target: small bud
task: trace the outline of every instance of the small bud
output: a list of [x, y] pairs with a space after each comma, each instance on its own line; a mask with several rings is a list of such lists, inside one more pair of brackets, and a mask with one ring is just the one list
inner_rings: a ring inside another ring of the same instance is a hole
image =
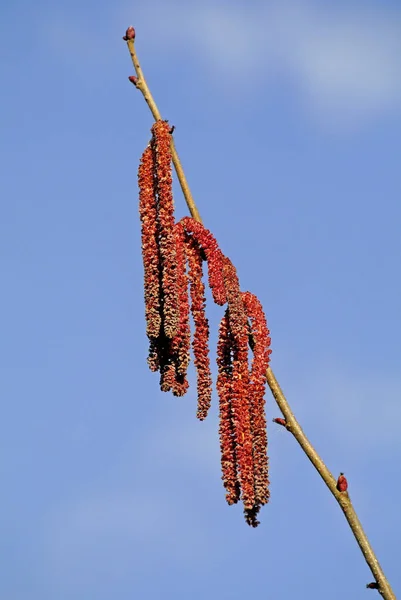
[[129, 76], [128, 78], [131, 83], [136, 86], [138, 81], [138, 78], [135, 76]]
[[130, 40], [134, 40], [135, 38], [135, 30], [133, 26], [130, 26], [126, 31], [126, 33], [124, 37], [123, 36], [123, 40], [127, 41]]
[[285, 419], [281, 418], [274, 418], [273, 421], [274, 422], [282, 426], [286, 427], [287, 423]]
[[379, 589], [379, 586], [377, 582], [371, 582], [366, 585], [366, 588], [371, 589]]
[[337, 484], [337, 490], [341, 492], [346, 492], [348, 488], [348, 483], [343, 473], [340, 473], [340, 476], [338, 477]]

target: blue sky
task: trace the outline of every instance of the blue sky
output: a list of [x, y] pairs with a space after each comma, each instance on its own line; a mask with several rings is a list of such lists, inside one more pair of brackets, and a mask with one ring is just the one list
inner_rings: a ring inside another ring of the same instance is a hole
[[[255, 531], [245, 526], [240, 507], [227, 507], [220, 479], [216, 397], [212, 413], [205, 423], [197, 423], [194, 386], [181, 400], [159, 391], [157, 376], [147, 371], [136, 175], [138, 159], [147, 142], [152, 121], [142, 97], [127, 80], [133, 69], [122, 36], [130, 23], [137, 28], [137, 48], [147, 78], [164, 117], [176, 126], [176, 143], [202, 217], [238, 270], [242, 287], [257, 294], [265, 307], [272, 336], [272, 366], [304, 429], [334, 474], [345, 471], [354, 504], [396, 592], [401, 588], [398, 554], [401, 538], [399, 463], [401, 458], [401, 289], [399, 276], [401, 216], [399, 158], [401, 151], [401, 10], [400, 2], [357, 1], [323, 2], [311, 1], [231, 2], [155, 0], [144, 2], [27, 2], [17, 0], [0, 8], [2, 103], [0, 257], [2, 284], [0, 355], [0, 475], [2, 484], [0, 528], [1, 597], [13, 600], [172, 598], [235, 600], [256, 595], [286, 600], [305, 593], [311, 598], [337, 599], [340, 589], [356, 600], [376, 593], [363, 588], [372, 578], [337, 506], [291, 436], [270, 421], [280, 414], [268, 392], [271, 503], [261, 512], [262, 525]], [[215, 332], [222, 309], [210, 306], [209, 317]], [[187, 213], [177, 187], [177, 218]]]

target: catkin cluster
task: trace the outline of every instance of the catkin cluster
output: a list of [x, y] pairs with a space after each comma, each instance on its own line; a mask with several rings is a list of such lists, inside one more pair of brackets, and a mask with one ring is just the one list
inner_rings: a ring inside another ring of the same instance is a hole
[[[188, 388], [187, 370], [190, 360], [191, 335], [189, 317], [191, 312], [194, 325], [192, 348], [197, 375], [197, 418], [204, 420], [211, 405], [212, 385], [209, 352], [209, 326], [205, 311], [205, 286], [203, 280], [203, 266], [207, 264], [208, 282], [214, 302], [221, 306], [227, 305], [219, 329], [217, 352], [219, 411], [220, 423], [219, 427], [222, 473], [227, 502], [232, 505], [242, 499], [246, 521], [254, 528], [258, 525], [257, 515], [261, 506], [269, 502], [267, 442], [264, 393], [270, 353], [270, 339], [265, 316], [259, 300], [249, 292], [241, 292], [236, 269], [229, 259], [222, 253], [214, 236], [199, 222], [187, 216], [175, 223], [172, 188], [171, 135], [168, 122], [160, 120], [153, 125], [151, 141], [142, 155], [138, 172], [144, 284], [146, 330], [149, 341], [148, 363], [151, 370], [160, 372], [160, 386], [162, 391], [170, 391], [177, 396], [183, 396]], [[248, 358], [249, 347], [253, 353], [250, 365]]]

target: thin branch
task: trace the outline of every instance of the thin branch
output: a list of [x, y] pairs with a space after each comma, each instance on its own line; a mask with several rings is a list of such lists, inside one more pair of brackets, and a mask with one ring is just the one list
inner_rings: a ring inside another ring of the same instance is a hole
[[[376, 581], [378, 590], [385, 600], [397, 600], [364, 531], [349, 496], [348, 491], [338, 491], [337, 486], [337, 481], [318, 454], [304, 433], [293, 412], [270, 366], [267, 371], [267, 382], [279, 408], [285, 419], [285, 427], [294, 437], [321, 477], [340, 506], [369, 567]], [[156, 121], [162, 118], [144, 77], [137, 55], [134, 42], [135, 32], [132, 27], [133, 37], [126, 39], [128, 47], [137, 77], [130, 79], [143, 95]], [[171, 143], [172, 159], [182, 191], [190, 213], [195, 220], [202, 222], [184, 173], [172, 136]]]
[[[150, 91], [144, 76], [137, 56], [133, 38], [126, 41], [137, 76], [137, 78], [134, 85], [141, 91], [146, 101], [155, 120], [160, 120], [162, 117]], [[200, 215], [194, 201], [180, 160], [174, 143], [173, 136], [171, 136], [171, 150], [173, 162], [182, 191], [192, 217], [197, 221], [202, 222]]]

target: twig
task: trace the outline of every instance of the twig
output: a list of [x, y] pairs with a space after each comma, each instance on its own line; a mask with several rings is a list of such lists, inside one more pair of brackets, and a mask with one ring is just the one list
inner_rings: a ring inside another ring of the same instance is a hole
[[[348, 493], [346, 479], [341, 475], [346, 484], [338, 485], [338, 481], [334, 477], [307, 438], [290, 407], [288, 402], [270, 366], [266, 372], [267, 382], [279, 408], [285, 419], [285, 426], [292, 434], [321, 477], [340, 506], [377, 584], [377, 589], [385, 600], [397, 600], [387, 579], [377, 559], [355, 511]], [[162, 119], [161, 115], [148, 87], [137, 56], [134, 42], [135, 36], [135, 30], [130, 26], [124, 38], [127, 44], [136, 73], [136, 77], [129, 78], [142, 93], [150, 109], [155, 120]], [[202, 222], [201, 218], [194, 201], [175, 147], [172, 135], [171, 142], [172, 159], [182, 191], [190, 213], [195, 220]]]
[[[138, 60], [134, 44], [134, 38], [126, 40], [131, 57], [137, 76], [137, 78], [134, 84], [141, 92], [143, 95], [155, 120], [160, 120], [162, 117], [149, 89]], [[175, 146], [173, 136], [171, 136], [171, 150], [173, 162], [182, 191], [192, 217], [197, 221], [202, 222], [201, 218], [192, 196], [184, 171]]]

